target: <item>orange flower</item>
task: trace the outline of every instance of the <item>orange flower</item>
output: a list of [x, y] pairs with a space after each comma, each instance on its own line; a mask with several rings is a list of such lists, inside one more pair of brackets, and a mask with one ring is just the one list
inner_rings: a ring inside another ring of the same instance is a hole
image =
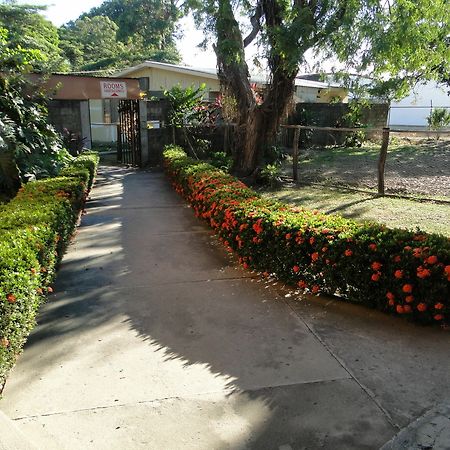
[[374, 243], [370, 243], [372, 244], [368, 244], [370, 245], [368, 246], [370, 250], [375, 251], [377, 250], [377, 245]]
[[313, 237], [312, 236], [309, 240], [309, 241], [312, 246], [315, 242], [315, 238]]
[[312, 261], [317, 261], [319, 257], [319, 256], [318, 252], [315, 252], [311, 254], [311, 257]]
[[287, 233], [285, 237], [287, 239], [285, 240], [290, 240], [291, 238], [291, 234], [289, 233]]
[[394, 299], [389, 299], [388, 303], [390, 307], [391, 306], [394, 306], [395, 304], [395, 303]]
[[299, 272], [300, 269], [299, 266], [295, 265], [294, 267], [293, 265], [293, 270], [295, 273]]
[[314, 294], [318, 293], [320, 289], [318, 285], [314, 285], [311, 290], [313, 294]]
[[306, 282], [302, 280], [298, 282], [298, 286], [302, 289], [305, 289], [307, 286]]
[[417, 269], [417, 277], [423, 279], [431, 275], [431, 274], [430, 270], [426, 269], [421, 266], [420, 265]]
[[394, 294], [390, 292], [388, 292], [387, 291], [386, 296], [388, 300], [392, 300], [392, 302], [395, 298]]
[[404, 249], [405, 251], [409, 251], [413, 248], [410, 246], [405, 246]]
[[426, 262], [431, 265], [434, 264], [435, 264], [439, 261], [438, 260], [437, 256], [433, 255], [432, 255], [430, 256], [426, 259]]
[[345, 256], [349, 257], [353, 255], [353, 251], [349, 249], [346, 249], [344, 253], [345, 255]]
[[379, 262], [376, 261], [371, 264], [371, 268], [375, 271], [378, 271], [382, 266], [383, 265]]
[[408, 303], [410, 303], [414, 301], [414, 297], [411, 295], [409, 295], [405, 297], [405, 301]]
[[417, 306], [417, 310], [421, 312], [422, 312], [426, 311], [427, 307], [428, 306], [424, 303], [419, 303]]
[[375, 282], [379, 281], [380, 277], [380, 273], [378, 272], [373, 274], [372, 273], [371, 280]]
[[241, 232], [246, 229], [248, 228], [248, 224], [246, 223], [242, 224], [241, 224], [239, 229], [240, 231]]
[[266, 278], [268, 278], [270, 274], [268, 273], [270, 272], [265, 271], [262, 275]]
[[439, 321], [443, 319], [445, 317], [441, 314], [436, 314], [435, 316], [434, 314], [434, 319], [437, 321]]
[[10, 293], [11, 294], [8, 294], [6, 298], [9, 303], [15, 303], [17, 299], [16, 296]]
[[36, 272], [37, 272], [35, 268], [31, 268], [30, 270], [32, 274], [36, 274]]
[[402, 305], [397, 305], [396, 309], [397, 313], [402, 314], [404, 313], [404, 309]]
[[404, 278], [403, 277], [403, 271], [401, 270], [396, 270], [394, 273], [394, 277], [398, 279]]
[[412, 293], [413, 287], [411, 284], [406, 284], [404, 285], [403, 285], [402, 289], [404, 293]]
[[435, 309], [440, 310], [444, 308], [444, 305], [441, 303], [439, 302], [435, 304], [434, 307]]

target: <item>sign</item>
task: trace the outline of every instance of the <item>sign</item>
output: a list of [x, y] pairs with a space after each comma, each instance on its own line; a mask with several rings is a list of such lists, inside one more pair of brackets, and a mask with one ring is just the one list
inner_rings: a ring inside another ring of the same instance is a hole
[[120, 81], [100, 81], [101, 89], [101, 94], [102, 98], [127, 98], [127, 87], [126, 82]]

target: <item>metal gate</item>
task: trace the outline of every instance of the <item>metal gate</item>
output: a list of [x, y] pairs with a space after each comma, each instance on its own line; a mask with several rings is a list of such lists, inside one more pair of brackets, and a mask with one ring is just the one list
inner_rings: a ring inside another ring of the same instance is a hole
[[135, 166], [141, 166], [141, 139], [139, 113], [139, 100], [122, 100], [119, 102], [118, 129], [117, 143], [118, 141], [117, 156], [118, 162]]

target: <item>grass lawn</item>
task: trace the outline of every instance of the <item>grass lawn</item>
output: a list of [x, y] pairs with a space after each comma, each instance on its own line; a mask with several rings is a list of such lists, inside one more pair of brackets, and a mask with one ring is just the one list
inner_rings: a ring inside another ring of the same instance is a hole
[[[422, 140], [408, 143], [404, 140], [400, 143], [394, 140], [389, 146], [386, 164], [385, 179], [387, 193], [408, 194], [439, 198], [450, 198], [450, 140]], [[330, 185], [349, 186], [367, 189], [374, 189], [377, 185], [377, 168], [380, 146], [376, 144], [366, 143], [362, 148], [351, 148], [335, 147], [300, 149], [298, 172], [300, 181], [313, 182]], [[292, 162], [290, 158], [283, 163], [282, 174], [292, 177]]]
[[383, 223], [390, 227], [404, 228], [413, 230], [418, 227], [424, 231], [443, 234], [450, 237], [450, 204], [440, 204], [385, 197], [381, 198], [374, 195], [344, 190], [323, 186], [289, 186], [275, 191], [264, 191], [263, 196], [321, 211], [330, 214], [337, 214], [360, 221], [368, 220]]

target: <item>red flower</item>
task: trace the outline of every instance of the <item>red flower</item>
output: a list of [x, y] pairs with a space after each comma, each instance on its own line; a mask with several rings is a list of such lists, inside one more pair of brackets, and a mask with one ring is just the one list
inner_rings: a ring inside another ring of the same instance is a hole
[[312, 246], [315, 242], [315, 238], [313, 237], [312, 236], [309, 240], [309, 241]]
[[349, 257], [353, 255], [353, 251], [349, 249], [346, 249], [344, 253], [345, 255], [345, 256]]
[[398, 263], [402, 260], [401, 259], [400, 255], [396, 255], [394, 258], [394, 262]]
[[319, 256], [318, 252], [315, 252], [311, 254], [311, 257], [312, 261], [317, 261], [319, 257]]
[[441, 314], [436, 314], [435, 316], [434, 314], [434, 319], [437, 321], [439, 321], [443, 319], [445, 317]]
[[298, 282], [298, 286], [302, 289], [305, 289], [307, 286], [306, 282], [303, 280], [302, 280]]
[[404, 305], [403, 308], [404, 312], [407, 313], [411, 313], [412, 311], [412, 309], [410, 305]]
[[401, 270], [396, 270], [394, 273], [394, 277], [398, 279], [404, 278], [403, 277], [403, 271]]
[[401, 305], [397, 305], [396, 308], [397, 313], [402, 314], [404, 313], [404, 307]]
[[47, 289], [48, 294], [49, 293], [53, 293], [53, 288], [49, 286]]
[[379, 262], [376, 261], [371, 264], [371, 268], [375, 271], [378, 271], [382, 266], [383, 265]]
[[413, 287], [411, 284], [406, 284], [404, 285], [403, 285], [402, 289], [404, 293], [412, 293]]
[[391, 306], [394, 306], [395, 304], [395, 303], [394, 299], [389, 299], [388, 303], [390, 307]]
[[368, 246], [370, 250], [375, 251], [377, 250], [377, 245], [374, 243], [370, 243], [372, 244], [368, 244], [370, 245]]
[[444, 305], [441, 303], [439, 302], [435, 304], [434, 307], [435, 309], [440, 310], [444, 308]]
[[427, 307], [428, 306], [424, 303], [419, 303], [417, 306], [417, 310], [421, 312], [422, 312], [426, 311]]
[[293, 265], [293, 270], [295, 273], [299, 272], [300, 269], [299, 266], [295, 265], [294, 267]]
[[16, 296], [10, 293], [11, 294], [8, 294], [6, 298], [9, 303], [15, 303], [17, 299]]
[[410, 303], [414, 301], [414, 297], [411, 295], [409, 295], [405, 297], [405, 301], [408, 303]]
[[433, 255], [429, 256], [426, 260], [427, 263], [431, 265], [435, 264], [439, 261], [438, 260], [437, 256]]
[[429, 269], [426, 269], [421, 266], [420, 265], [417, 269], [417, 277], [423, 279], [431, 275], [431, 273]]
[[379, 281], [380, 277], [380, 273], [378, 272], [373, 274], [372, 273], [371, 280], [375, 282]]
[[285, 240], [290, 240], [291, 238], [291, 234], [289, 233], [287, 233], [285, 237], [287, 239]]
[[394, 294], [390, 292], [388, 292], [387, 291], [386, 296], [388, 300], [392, 300], [392, 302], [395, 298]]
[[318, 293], [320, 289], [318, 285], [314, 285], [311, 290], [313, 294], [314, 294]]

